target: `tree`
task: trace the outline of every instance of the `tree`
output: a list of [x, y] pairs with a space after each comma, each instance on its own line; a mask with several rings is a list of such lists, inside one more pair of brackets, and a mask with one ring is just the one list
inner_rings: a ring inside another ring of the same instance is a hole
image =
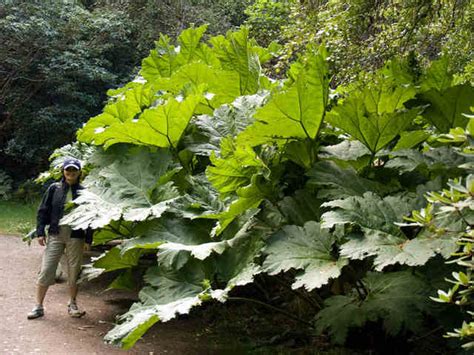
[[[77, 5], [53, 3], [43, 4], [22, 2], [17, 5], [3, 5], [0, 14], [0, 39], [2, 46], [0, 53], [0, 101], [10, 115], [1, 122], [0, 141], [0, 161], [17, 176], [33, 176], [46, 164], [48, 156], [52, 150], [72, 140], [75, 131], [87, 118], [96, 113], [104, 100], [106, 89], [119, 85], [124, 80], [129, 79], [138, 58], [134, 54], [130, 28], [130, 24], [120, 11], [110, 11], [90, 12]], [[25, 175], [20, 173], [27, 171]]]
[[133, 25], [134, 39], [137, 45], [138, 52], [141, 57], [145, 57], [161, 33], [165, 34], [174, 39], [180, 34], [182, 30], [192, 25], [208, 24], [208, 34], [221, 34], [230, 29], [240, 26], [244, 21], [246, 17], [244, 13], [245, 8], [253, 2], [253, 0], [221, 0], [217, 1], [205, 0], [167, 0], [163, 1], [149, 0], [127, 1], [117, 3], [104, 0], [92, 0], [87, 2], [87, 7], [92, 10], [108, 9], [120, 9], [126, 13]]
[[[409, 59], [414, 71], [419, 71], [431, 60], [435, 59], [441, 55], [448, 56], [451, 69], [458, 74], [461, 81], [472, 80], [474, 66], [473, 62], [472, 29], [474, 25], [474, 11], [472, 2], [465, 0], [408, 0], [386, 1], [355, 0], [350, 2], [339, 0], [280, 0], [274, 1], [260, 0], [253, 6], [268, 4], [272, 6], [290, 6], [291, 10], [288, 18], [278, 18], [279, 23], [283, 22], [280, 32], [274, 31], [267, 40], [277, 40], [284, 44], [279, 63], [273, 71], [286, 71], [289, 63], [302, 53], [308, 43], [325, 43], [330, 53], [330, 59], [334, 74], [333, 83], [345, 83], [355, 79], [362, 71], [371, 72], [381, 67], [384, 62], [395, 56]], [[269, 18], [267, 23], [274, 23], [275, 19]], [[266, 18], [260, 14], [259, 19]]]

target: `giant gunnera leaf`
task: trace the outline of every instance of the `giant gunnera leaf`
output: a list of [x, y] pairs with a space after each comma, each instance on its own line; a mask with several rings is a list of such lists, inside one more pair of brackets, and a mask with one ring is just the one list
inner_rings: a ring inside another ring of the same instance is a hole
[[249, 38], [249, 30], [244, 27], [235, 32], [228, 32], [226, 36], [219, 36], [213, 37], [210, 41], [216, 54], [220, 61], [223, 69], [235, 71], [238, 73], [238, 81], [241, 95], [251, 95], [256, 93], [261, 86], [261, 69], [259, 55], [261, 55], [262, 48], [258, 47], [253, 39]]
[[101, 118], [105, 113], [96, 117], [91, 119], [84, 127], [78, 136], [79, 140], [98, 145], [102, 145], [107, 148], [114, 144], [121, 143], [131, 143], [137, 145], [143, 145], [161, 147], [176, 147], [194, 112], [201, 99], [200, 95], [191, 95], [183, 99], [169, 98], [157, 106], [148, 108], [138, 112], [133, 117], [130, 112], [128, 120], [122, 121], [116, 120], [110, 121], [105, 121]]
[[226, 37], [218, 36], [211, 39], [212, 49], [201, 41], [206, 26], [184, 30], [178, 39], [178, 46], [171, 45], [169, 38], [163, 35], [156, 44], [157, 48], [143, 61], [141, 75], [136, 81], [112, 92], [113, 97], [104, 109], [103, 113], [90, 119], [86, 125], [78, 132], [78, 141], [107, 147], [119, 143], [176, 148], [192, 116], [203, 112], [210, 113], [216, 108], [232, 101], [240, 95], [255, 95], [259, 90], [268, 88], [268, 81], [261, 75], [260, 56], [268, 59], [269, 51], [256, 45], [254, 41], [248, 38], [248, 30], [242, 29], [236, 32], [229, 32]]
[[122, 269], [128, 269], [132, 267], [137, 265], [141, 254], [141, 250], [131, 250], [130, 252], [123, 254], [119, 247], [115, 247], [93, 260], [93, 267], [98, 269], [102, 269], [105, 271], [110, 271]]
[[[158, 97], [157, 93], [151, 85], [141, 82], [138, 82], [127, 85], [118, 95], [112, 97], [110, 101], [104, 108], [102, 113], [90, 119], [84, 127], [80, 129], [77, 133], [78, 140], [85, 143], [100, 145], [106, 142], [107, 134], [103, 133], [110, 127], [122, 126], [125, 122], [131, 121], [140, 114], [155, 101]], [[114, 139], [118, 141], [130, 139], [125, 132], [113, 132]]]
[[130, 149], [127, 155], [117, 160], [109, 166], [93, 169], [84, 182], [85, 189], [75, 201], [78, 206], [62, 219], [61, 223], [70, 225], [73, 229], [101, 228], [113, 221], [121, 219], [128, 221], [142, 221], [147, 219], [160, 217], [165, 211], [169, 209], [171, 204], [179, 195], [171, 182], [160, 183], [159, 179], [167, 170], [171, 162], [171, 155], [166, 149], [152, 153], [146, 149]]
[[413, 121], [420, 111], [419, 108], [408, 109], [404, 107], [404, 103], [413, 98], [416, 93], [415, 88], [409, 84], [401, 85], [394, 81], [379, 79], [365, 87], [353, 91], [327, 114], [327, 121], [334, 126], [341, 129], [364, 144], [372, 153], [379, 151], [396, 137]]
[[322, 215], [322, 227], [330, 228], [336, 225], [344, 225], [348, 224], [359, 226], [361, 234], [354, 233], [347, 236], [348, 241], [341, 246], [340, 250], [341, 256], [353, 259], [364, 259], [375, 255], [374, 265], [376, 270], [381, 271], [384, 267], [398, 263], [412, 266], [423, 265], [431, 258], [438, 254], [442, 255], [446, 258], [456, 250], [455, 237], [447, 233], [441, 236], [425, 234], [421, 235], [414, 239], [408, 239], [397, 224], [403, 221], [403, 216], [407, 216], [418, 203], [416, 196], [389, 196], [382, 199], [370, 191], [361, 196], [356, 196], [324, 203], [322, 207], [330, 207], [335, 209]]
[[471, 84], [453, 85], [454, 81], [453, 73], [449, 71], [449, 62], [447, 56], [433, 62], [422, 77], [421, 82], [421, 93], [419, 96], [422, 101], [429, 105], [423, 113], [423, 117], [437, 128], [441, 132], [448, 133], [451, 128], [460, 127], [464, 128], [468, 121], [466, 114], [470, 113], [470, 108], [473, 104], [474, 88]]
[[395, 169], [400, 174], [413, 171], [421, 168], [426, 169], [433, 173], [437, 173], [442, 176], [445, 176], [450, 174], [459, 175], [464, 164], [474, 162], [474, 157], [467, 155], [462, 155], [455, 150], [449, 147], [445, 147], [433, 148], [429, 147], [426, 151], [422, 152], [412, 149], [405, 149], [386, 153], [392, 157], [386, 162], [385, 167]]
[[150, 51], [150, 55], [143, 60], [141, 74], [149, 83], [154, 83], [159, 79], [165, 77], [169, 77], [182, 66], [195, 60], [202, 60], [209, 64], [215, 58], [209, 58], [206, 54], [208, 50], [207, 46], [201, 43], [201, 39], [208, 26], [204, 25], [197, 28], [189, 28], [183, 31], [178, 37], [178, 47], [173, 46], [170, 42], [169, 36], [161, 35], [159, 40], [155, 42], [155, 49]]
[[400, 235], [401, 231], [395, 223], [403, 220], [403, 216], [409, 214], [412, 210], [412, 203], [410, 197], [390, 196], [382, 198], [372, 192], [367, 192], [360, 196], [355, 196], [331, 201], [323, 204], [322, 206], [334, 209], [322, 215], [322, 228], [330, 228], [338, 224], [354, 224], [369, 230], [378, 230], [393, 235]]
[[280, 142], [293, 139], [314, 139], [318, 133], [324, 117], [328, 99], [329, 85], [327, 62], [323, 53], [309, 55], [304, 66], [299, 72], [294, 83], [284, 90], [274, 93], [267, 104], [257, 111], [255, 115], [255, 123], [248, 127], [237, 139], [238, 144], [248, 145], [252, 147], [271, 142]]
[[200, 155], [209, 155], [213, 152], [219, 152], [221, 141], [227, 137], [235, 137], [254, 121], [253, 116], [255, 112], [263, 103], [268, 93], [264, 92], [258, 94], [238, 97], [232, 104], [223, 105], [214, 111], [212, 115], [201, 115], [192, 121], [196, 126], [201, 137], [186, 137], [184, 141], [188, 149], [193, 152]]
[[225, 209], [225, 205], [219, 197], [218, 191], [214, 189], [204, 174], [201, 175], [189, 176], [186, 182], [189, 184], [190, 188], [187, 194], [186, 194], [173, 203], [172, 212], [187, 219], [193, 219], [210, 214], [216, 214], [223, 211]]
[[182, 243], [186, 245], [195, 245], [204, 244], [210, 241], [209, 233], [210, 229], [210, 223], [203, 223], [203, 221], [193, 221], [174, 218], [169, 214], [158, 219], [155, 219], [141, 223], [134, 230], [134, 237], [128, 239], [121, 244], [121, 252], [124, 253], [134, 249], [157, 249], [162, 245], [166, 243]]
[[253, 282], [255, 275], [262, 273], [262, 267], [258, 264], [258, 259], [261, 255], [262, 249], [264, 245], [263, 239], [267, 233], [263, 228], [254, 228], [256, 222], [251, 216], [242, 226], [232, 239], [228, 241], [229, 247], [220, 255], [215, 260], [215, 264], [216, 276], [220, 281], [225, 283], [225, 288], [214, 290], [213, 295], [220, 301], [225, 301], [230, 291], [237, 286], [242, 286]]
[[339, 277], [341, 273], [341, 269], [348, 264], [348, 259], [339, 257], [333, 253], [333, 245], [336, 239], [327, 229], [322, 229], [319, 224], [311, 220], [302, 227], [291, 225], [287, 225], [268, 240], [267, 245], [264, 250], [267, 255], [263, 265], [264, 271], [271, 275], [275, 275], [283, 271], [287, 271], [291, 269], [302, 270], [297, 276], [292, 288], [304, 287], [309, 291], [327, 284], [330, 279]]
[[253, 175], [261, 173], [262, 175], [266, 173], [268, 169], [263, 161], [257, 155], [251, 147], [236, 145], [232, 139], [229, 137], [222, 140], [221, 145], [220, 157], [213, 153], [210, 156], [211, 163], [206, 170], [206, 175], [213, 187], [217, 189], [222, 196], [227, 196], [232, 193], [236, 193], [236, 190], [249, 184]]
[[125, 350], [133, 346], [138, 339], [154, 324], [159, 321], [165, 322], [180, 314], [188, 314], [192, 307], [202, 304], [200, 296], [204, 291], [200, 283], [205, 279], [205, 275], [198, 265], [192, 264], [183, 273], [166, 274], [162, 273], [158, 267], [149, 268], [146, 274], [145, 279], [149, 285], [141, 290], [139, 294], [140, 301], [133, 304], [128, 312], [119, 317], [119, 323], [113, 329], [109, 331], [105, 337], [107, 342], [122, 346]]
[[319, 220], [321, 215], [320, 206], [322, 201], [316, 197], [315, 193], [308, 189], [298, 190], [291, 196], [285, 196], [282, 200], [278, 202], [278, 210], [285, 219], [287, 224], [302, 226], [307, 222], [317, 220]]
[[343, 344], [351, 328], [361, 327], [368, 322], [382, 320], [385, 331], [392, 336], [399, 334], [402, 330], [418, 331], [423, 321], [423, 314], [429, 311], [430, 307], [428, 296], [430, 289], [424, 280], [408, 271], [388, 273], [370, 273], [361, 281], [365, 288], [361, 291], [362, 297], [354, 291], [348, 295], [336, 295], [329, 298], [325, 301], [325, 307], [316, 315], [316, 329], [319, 334], [327, 330], [333, 342], [337, 344]]
[[258, 208], [260, 204], [266, 197], [266, 191], [260, 188], [262, 185], [257, 182], [258, 176], [254, 174], [249, 185], [239, 188], [236, 191], [237, 199], [233, 200], [227, 207], [226, 210], [216, 214], [211, 214], [203, 215], [201, 218], [217, 219], [218, 221], [212, 232], [212, 235], [219, 235], [238, 217], [248, 211], [252, 211]]
[[344, 169], [338, 166], [335, 162], [329, 161], [322, 161], [315, 164], [308, 172], [309, 179], [308, 184], [320, 187], [318, 191], [318, 197], [323, 198], [340, 198], [352, 196], [361, 196], [366, 192], [371, 191], [380, 193], [391, 189], [377, 182], [366, 179], [358, 175], [350, 166]]

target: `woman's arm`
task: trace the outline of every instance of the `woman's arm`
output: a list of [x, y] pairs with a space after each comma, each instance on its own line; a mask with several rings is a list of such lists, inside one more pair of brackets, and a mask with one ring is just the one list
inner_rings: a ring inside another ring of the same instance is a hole
[[49, 187], [44, 194], [41, 202], [37, 212], [37, 220], [36, 235], [38, 238], [45, 237], [45, 228], [50, 222], [51, 207], [52, 199], [55, 190], [56, 184], [52, 183]]

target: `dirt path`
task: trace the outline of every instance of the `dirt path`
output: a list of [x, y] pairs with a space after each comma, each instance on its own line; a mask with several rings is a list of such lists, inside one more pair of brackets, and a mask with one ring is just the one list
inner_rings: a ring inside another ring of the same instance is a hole
[[105, 286], [96, 281], [83, 285], [77, 301], [87, 311], [87, 315], [80, 319], [72, 319], [67, 315], [66, 306], [68, 299], [68, 292], [66, 283], [53, 285], [49, 290], [45, 302], [45, 317], [34, 320], [27, 320], [26, 315], [35, 303], [34, 298], [36, 274], [40, 264], [43, 248], [34, 243], [29, 247], [18, 237], [0, 235], [0, 353], [11, 354], [201, 354], [222, 353], [223, 349], [201, 337], [204, 332], [202, 324], [197, 320], [174, 321], [154, 327], [131, 351], [124, 351], [103, 343], [102, 337], [113, 325], [115, 315], [124, 312], [132, 302], [132, 294], [119, 291], [102, 292]]

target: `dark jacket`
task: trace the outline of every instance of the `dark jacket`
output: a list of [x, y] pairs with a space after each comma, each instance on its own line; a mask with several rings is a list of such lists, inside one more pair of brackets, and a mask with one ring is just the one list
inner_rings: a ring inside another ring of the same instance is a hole
[[[46, 225], [49, 225], [48, 234], [59, 234], [59, 221], [63, 216], [66, 197], [70, 187], [72, 190], [72, 197], [74, 200], [78, 195], [78, 191], [84, 188], [79, 184], [77, 184], [70, 186], [64, 181], [54, 183], [48, 188], [43, 197], [37, 213], [37, 221], [36, 236], [45, 236], [45, 231]], [[85, 238], [85, 242], [91, 244], [92, 242], [92, 232], [89, 228], [88, 230], [72, 230], [71, 235], [72, 238]]]

